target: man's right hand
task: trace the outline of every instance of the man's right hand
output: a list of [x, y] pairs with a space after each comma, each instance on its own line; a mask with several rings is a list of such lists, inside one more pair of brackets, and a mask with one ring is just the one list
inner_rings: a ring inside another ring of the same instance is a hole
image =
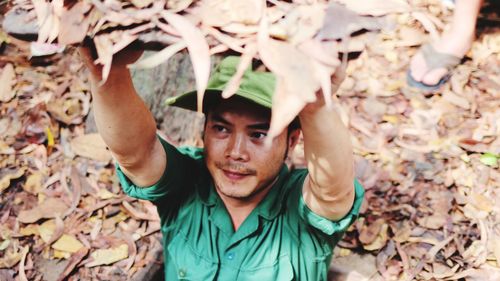
[[[117, 53], [113, 55], [112, 65], [111, 68], [111, 72], [116, 72], [113, 70], [122, 70], [126, 69], [127, 65], [132, 64], [138, 60], [142, 55], [144, 51], [140, 48], [139, 44], [133, 43]], [[103, 65], [94, 63], [97, 59], [97, 53], [93, 44], [94, 43], [87, 43], [77, 48], [80, 55], [82, 61], [89, 70], [91, 75], [92, 80], [96, 81], [100, 81], [102, 75], [102, 71]]]

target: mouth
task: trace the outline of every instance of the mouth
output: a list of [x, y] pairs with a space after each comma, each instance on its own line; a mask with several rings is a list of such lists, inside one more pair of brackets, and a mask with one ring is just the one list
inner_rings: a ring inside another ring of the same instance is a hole
[[224, 170], [224, 169], [222, 170], [225, 176], [229, 179], [235, 181], [241, 180], [245, 178], [246, 177], [250, 176], [250, 174], [235, 172], [237, 171]]

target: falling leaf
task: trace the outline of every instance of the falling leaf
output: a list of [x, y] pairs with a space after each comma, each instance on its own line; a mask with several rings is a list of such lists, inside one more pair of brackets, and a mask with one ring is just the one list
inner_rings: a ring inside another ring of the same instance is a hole
[[241, 57], [238, 65], [236, 71], [229, 81], [227, 85], [222, 93], [222, 98], [227, 98], [231, 97], [235, 93], [236, 93], [240, 85], [241, 80], [245, 72], [251, 65], [252, 60], [257, 51], [257, 47], [256, 44], [248, 44], [245, 48], [243, 55]]
[[75, 154], [80, 156], [107, 163], [111, 161], [112, 157], [110, 152], [107, 149], [106, 145], [99, 134], [95, 133], [80, 136], [75, 138], [70, 142], [71, 148]]
[[135, 63], [129, 66], [129, 68], [134, 69], [146, 69], [155, 67], [167, 61], [174, 55], [185, 48], [187, 47], [186, 42], [180, 41], [166, 47], [160, 51], [146, 58], [142, 59]]
[[88, 17], [85, 17], [85, 13], [87, 13], [91, 7], [86, 1], [80, 1], [68, 9], [66, 7], [62, 10], [62, 14], [60, 20], [61, 24], [58, 36], [58, 43], [62, 45], [68, 45], [82, 42], [86, 35], [90, 24]]
[[84, 247], [82, 243], [74, 237], [70, 235], [64, 234], [51, 246], [52, 248], [57, 250], [66, 252], [75, 253], [81, 249], [83, 247]]
[[315, 71], [313, 63], [310, 59], [291, 44], [269, 38], [266, 20], [264, 18], [261, 23], [258, 38], [258, 49], [260, 57], [264, 63], [277, 77], [276, 91], [273, 96], [272, 117], [267, 139], [271, 140], [278, 135], [288, 126], [307, 103], [314, 102], [316, 98], [315, 92], [319, 89], [320, 85], [314, 75]]
[[198, 112], [202, 112], [203, 95], [207, 85], [210, 74], [210, 58], [209, 47], [203, 34], [190, 22], [182, 16], [165, 11], [162, 15], [168, 23], [172, 25], [181, 35], [187, 46], [195, 74], [197, 94], [197, 106]]
[[95, 251], [90, 254], [93, 260], [85, 265], [87, 267], [92, 267], [100, 265], [108, 265], [124, 259], [128, 257], [128, 244], [122, 244], [116, 248], [104, 249], [100, 249]]
[[16, 93], [12, 86], [14, 85], [16, 76], [14, 70], [14, 68], [12, 64], [9, 63], [5, 65], [1, 71], [0, 76], [0, 102], [7, 102], [11, 100], [11, 99], [15, 97]]

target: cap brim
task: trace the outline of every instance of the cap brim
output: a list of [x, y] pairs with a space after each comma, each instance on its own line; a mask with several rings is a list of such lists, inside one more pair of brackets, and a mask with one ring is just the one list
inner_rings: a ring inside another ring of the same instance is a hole
[[[197, 91], [191, 91], [186, 93], [173, 97], [168, 98], [165, 102], [166, 105], [178, 107], [189, 110], [196, 111], [197, 109]], [[223, 91], [219, 89], [210, 89], [206, 89], [203, 101], [204, 99], [203, 112], [207, 107], [215, 102], [219, 102], [224, 99], [221, 96]], [[259, 96], [249, 92], [239, 90], [235, 95], [245, 99], [251, 102], [269, 109], [271, 108], [271, 103], [263, 99]]]

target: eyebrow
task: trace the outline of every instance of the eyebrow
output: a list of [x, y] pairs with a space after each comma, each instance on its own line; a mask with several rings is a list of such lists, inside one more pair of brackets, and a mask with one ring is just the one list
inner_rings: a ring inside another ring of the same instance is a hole
[[[270, 124], [269, 122], [262, 122], [253, 124], [246, 126], [250, 129], [259, 130], [269, 130]], [[224, 123], [222, 124], [228, 125], [232, 125], [231, 123], [220, 115], [218, 114], [212, 114], [212, 120], [215, 122]]]

